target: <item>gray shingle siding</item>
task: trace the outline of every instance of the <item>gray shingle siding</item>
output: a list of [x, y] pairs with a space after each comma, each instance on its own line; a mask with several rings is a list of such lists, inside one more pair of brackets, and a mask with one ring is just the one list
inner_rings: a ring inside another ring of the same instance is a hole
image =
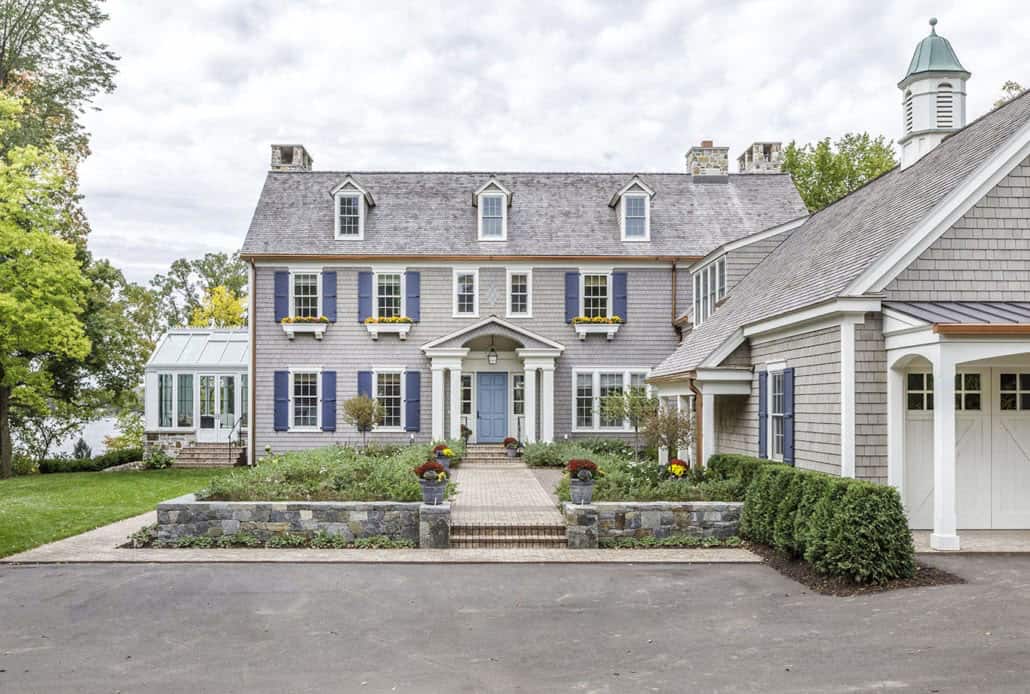
[[887, 482], [887, 399], [886, 366], [887, 360], [884, 341], [882, 313], [871, 313], [866, 315], [864, 323], [856, 326], [855, 359], [856, 396], [855, 411], [855, 434], [856, 438], [855, 465], [857, 478], [883, 483]]
[[1030, 301], [1030, 157], [1002, 180], [966, 214], [925, 251], [886, 288], [887, 300], [897, 301]]
[[[420, 346], [492, 314], [565, 345], [565, 353], [558, 359], [555, 377], [555, 437], [572, 432], [572, 369], [581, 367], [652, 368], [676, 347], [676, 335], [671, 325], [671, 289], [669, 265], [628, 269], [628, 320], [611, 342], [594, 335], [581, 342], [564, 319], [564, 274], [579, 269], [576, 265], [533, 267], [532, 319], [506, 318], [506, 267], [498, 265], [480, 265], [480, 318], [453, 318], [451, 267], [410, 267], [421, 272], [421, 321], [412, 328], [406, 342], [387, 334], [374, 341], [357, 321], [357, 275], [365, 266], [327, 264], [324, 269], [337, 271], [338, 320], [328, 328], [321, 342], [302, 334], [290, 342], [274, 319], [273, 273], [286, 267], [259, 266], [256, 275], [256, 331], [255, 422], [258, 453], [267, 445], [278, 451], [359, 440], [360, 435], [342, 420], [342, 403], [357, 393], [357, 372], [377, 366], [417, 369], [421, 372], [421, 410], [419, 440], [427, 440], [431, 437], [432, 405], [430, 364]], [[317, 366], [337, 372], [338, 423], [336, 432], [275, 432], [272, 425], [273, 371], [290, 367]], [[369, 440], [400, 442], [408, 441], [408, 433], [374, 433]]]
[[727, 293], [731, 292], [734, 287], [770, 253], [783, 242], [789, 232], [785, 232], [736, 249], [727, 253], [726, 258], [726, 279]]

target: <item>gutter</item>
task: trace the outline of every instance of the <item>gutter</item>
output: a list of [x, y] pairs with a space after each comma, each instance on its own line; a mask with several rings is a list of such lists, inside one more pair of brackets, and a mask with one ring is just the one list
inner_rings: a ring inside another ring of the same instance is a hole
[[248, 410], [247, 451], [247, 462], [248, 466], [256, 465], [256, 384], [255, 380], [256, 364], [256, 270], [254, 262], [250, 260], [248, 274], [249, 289], [248, 308], [248, 333], [250, 350], [249, 354], [248, 395], [249, 405]]

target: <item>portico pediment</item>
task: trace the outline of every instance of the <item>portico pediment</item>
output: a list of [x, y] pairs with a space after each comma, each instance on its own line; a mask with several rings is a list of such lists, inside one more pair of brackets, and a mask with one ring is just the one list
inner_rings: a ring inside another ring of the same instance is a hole
[[541, 354], [549, 353], [553, 356], [559, 356], [565, 349], [563, 345], [532, 331], [494, 316], [489, 317], [437, 338], [423, 345], [421, 349], [428, 356], [460, 349], [476, 349], [483, 340], [491, 338], [505, 340], [513, 350], [529, 350]]

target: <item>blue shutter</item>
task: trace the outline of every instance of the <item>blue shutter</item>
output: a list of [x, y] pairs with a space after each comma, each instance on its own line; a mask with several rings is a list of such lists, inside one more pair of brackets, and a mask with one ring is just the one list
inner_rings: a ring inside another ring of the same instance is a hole
[[405, 272], [406, 314], [413, 322], [420, 322], [420, 273], [416, 271]]
[[372, 316], [372, 296], [373, 276], [372, 272], [363, 271], [358, 273], [358, 322], [363, 323], [368, 318]]
[[612, 312], [613, 316], [619, 316], [624, 322], [627, 318], [628, 305], [627, 284], [627, 272], [612, 272], [612, 285], [613, 307]]
[[570, 324], [579, 312], [579, 296], [580, 276], [578, 272], [567, 272], [565, 275], [565, 321]]
[[336, 322], [337, 318], [337, 273], [334, 271], [322, 273], [322, 291], [323, 295], [322, 299], [323, 313], [330, 322]]
[[289, 427], [289, 371], [274, 371], [274, 431], [286, 431]]
[[358, 395], [372, 398], [372, 371], [358, 371]]
[[404, 416], [405, 431], [412, 432], [420, 432], [420, 371], [406, 371], [404, 376], [405, 380], [405, 391], [406, 395]]
[[337, 417], [336, 402], [336, 371], [322, 371], [322, 382], [321, 397], [322, 401], [321, 410], [322, 418], [321, 427], [322, 431], [332, 432], [336, 431], [336, 421]]
[[794, 368], [786, 368], [783, 373], [784, 406], [783, 423], [783, 459], [785, 463], [794, 464]]
[[275, 321], [280, 322], [289, 315], [289, 272], [283, 271], [276, 271], [274, 274], [274, 299]]
[[765, 370], [758, 373], [759, 394], [758, 421], [758, 457], [763, 458], [768, 458], [768, 443], [767, 439], [768, 433], [768, 374]]

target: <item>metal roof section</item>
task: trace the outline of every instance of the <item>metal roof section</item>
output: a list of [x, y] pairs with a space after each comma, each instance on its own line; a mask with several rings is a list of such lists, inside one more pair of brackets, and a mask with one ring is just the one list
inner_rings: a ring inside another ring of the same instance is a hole
[[929, 72], [954, 72], [963, 73], [966, 79], [971, 74], [963, 67], [949, 41], [945, 38], [936, 34], [937, 18], [933, 17], [929, 21], [932, 32], [917, 45], [905, 76], [898, 87], [903, 87], [913, 76]]
[[883, 307], [931, 324], [969, 324], [973, 325], [996, 324], [1030, 324], [1030, 302], [885, 302]]
[[191, 367], [218, 368], [226, 367], [247, 368], [249, 358], [249, 339], [247, 329], [185, 328], [177, 328], [168, 331], [162, 336], [146, 366], [147, 369], [156, 368], [187, 368]]

